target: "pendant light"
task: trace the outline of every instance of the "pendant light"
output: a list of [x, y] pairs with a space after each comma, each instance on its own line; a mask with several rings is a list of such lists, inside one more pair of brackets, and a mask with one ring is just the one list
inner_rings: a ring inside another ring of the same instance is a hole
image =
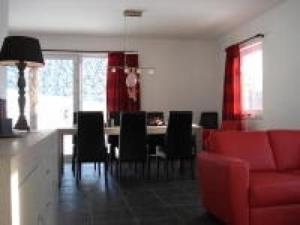
[[128, 51], [127, 48], [128, 36], [129, 36], [128, 32], [128, 28], [127, 19], [130, 18], [141, 18], [143, 14], [142, 10], [131, 9], [127, 9], [123, 11], [124, 21], [124, 41], [123, 39], [124, 45], [124, 51], [125, 55], [124, 60], [124, 66], [122, 67], [116, 67], [114, 66], [110, 68], [111, 72], [114, 73], [118, 70], [116, 68], [123, 69], [125, 74], [127, 74], [126, 81], [126, 83], [127, 87], [131, 88], [135, 86], [138, 82], [138, 78], [137, 74], [142, 74], [147, 73], [145, 74], [153, 75], [155, 72], [155, 68], [151, 67], [128, 67], [126, 61], [126, 53], [132, 53], [132, 51]]

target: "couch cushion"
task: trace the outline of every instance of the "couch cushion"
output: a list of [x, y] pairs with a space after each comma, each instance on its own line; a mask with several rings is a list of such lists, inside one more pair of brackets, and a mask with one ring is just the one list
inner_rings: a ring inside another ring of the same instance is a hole
[[284, 130], [274, 130], [268, 132], [271, 147], [272, 147], [274, 153], [277, 166], [279, 170], [294, 169], [298, 168], [299, 170], [300, 168], [300, 131]]
[[286, 172], [294, 175], [299, 175], [300, 177], [300, 169], [298, 170], [290, 170]]
[[261, 207], [281, 205], [288, 204], [300, 204], [300, 177], [294, 174], [287, 173], [273, 172], [252, 172], [250, 175], [250, 205], [253, 207]]
[[232, 157], [236, 157], [246, 161], [250, 164], [250, 171], [267, 170], [275, 170], [275, 163], [270, 145], [269, 144], [268, 137], [266, 132], [261, 132], [229, 131], [220, 131], [218, 132], [214, 132], [211, 138], [211, 151], [224, 155]]

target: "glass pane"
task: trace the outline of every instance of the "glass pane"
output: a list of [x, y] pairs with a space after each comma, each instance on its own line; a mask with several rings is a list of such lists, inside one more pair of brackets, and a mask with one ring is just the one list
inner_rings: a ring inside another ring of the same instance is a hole
[[94, 56], [92, 57], [82, 57], [82, 84], [81, 88], [82, 110], [89, 111], [103, 111], [106, 116], [106, 83], [107, 61], [107, 56]]
[[[52, 129], [62, 127], [68, 127], [72, 126], [73, 120], [73, 93], [74, 63], [73, 59], [46, 59], [44, 68], [40, 70], [38, 77], [38, 103], [37, 107], [38, 123], [38, 129]], [[72, 155], [72, 136], [64, 136], [64, 155]]]
[[45, 63], [45, 67], [40, 70], [38, 77], [38, 103], [37, 107], [38, 123], [38, 129], [50, 129], [62, 127], [67, 127], [72, 125], [73, 109], [73, 87], [74, 67], [74, 63], [72, 59], [47, 59]]
[[[19, 75], [17, 67], [10, 66], [12, 67], [6, 67], [6, 76], [7, 74], [6, 84], [7, 90], [6, 88], [7, 106], [7, 117], [12, 119], [13, 127], [17, 120], [19, 115], [18, 96], [18, 89], [17, 84]], [[25, 72], [26, 87], [25, 89], [26, 95], [25, 114], [28, 124], [30, 124], [29, 109], [29, 105], [28, 98], [29, 100], [28, 93], [28, 69], [26, 69]]]
[[242, 84], [242, 96], [243, 110], [245, 114], [255, 115], [262, 112], [263, 108], [263, 101], [262, 97], [263, 91], [263, 59], [262, 44], [261, 42], [251, 45], [246, 48], [241, 50], [241, 62]]

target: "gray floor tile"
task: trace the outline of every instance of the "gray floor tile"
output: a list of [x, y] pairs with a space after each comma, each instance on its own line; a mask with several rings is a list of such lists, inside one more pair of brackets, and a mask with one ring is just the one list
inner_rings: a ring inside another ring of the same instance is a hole
[[163, 224], [182, 225], [223, 225], [204, 210], [201, 205], [197, 181], [190, 179], [189, 175], [183, 178], [178, 177], [169, 180], [162, 178], [158, 180], [155, 177], [155, 170], [151, 180], [137, 178], [128, 172], [122, 179], [118, 179], [109, 174], [106, 180], [103, 174], [100, 178], [97, 172], [95, 172], [92, 163], [83, 167], [82, 179], [79, 185], [77, 185], [71, 171], [71, 167], [67, 164], [65, 167], [65, 173], [62, 181], [57, 208], [58, 212], [58, 225], [65, 225], [69, 224], [76, 225], [159, 225]]

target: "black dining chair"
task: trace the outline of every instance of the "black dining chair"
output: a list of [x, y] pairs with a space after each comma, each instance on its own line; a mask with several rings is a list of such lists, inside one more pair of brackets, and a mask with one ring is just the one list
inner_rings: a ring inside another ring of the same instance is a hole
[[107, 150], [105, 145], [104, 132], [103, 112], [90, 112], [82, 111], [77, 114], [78, 119], [77, 138], [77, 152], [75, 160], [76, 164], [76, 174], [77, 180], [81, 180], [81, 167], [82, 163], [91, 162], [98, 163], [99, 176], [101, 172], [101, 168], [100, 163], [104, 163], [105, 173], [105, 177], [107, 174]]
[[[161, 146], [164, 142], [164, 135], [150, 135], [148, 136], [147, 137], [148, 151], [150, 155], [152, 155], [156, 154], [156, 148], [157, 146]], [[151, 111], [146, 113], [147, 123], [148, 126], [158, 126], [157, 122], [158, 120], [162, 122], [164, 125], [164, 112], [158, 111]]]
[[170, 111], [165, 140], [165, 142], [161, 149], [158, 153], [157, 166], [157, 176], [159, 179], [159, 170], [160, 170], [159, 166], [160, 160], [164, 160], [165, 166], [165, 171], [168, 177], [169, 169], [169, 165], [171, 162], [172, 170], [174, 172], [174, 162], [180, 160], [180, 171], [183, 171], [184, 163], [185, 160], [190, 160], [191, 162], [192, 177], [194, 177], [194, 164], [195, 152], [192, 145], [192, 111]]
[[[119, 145], [119, 136], [117, 135], [108, 135], [107, 139], [109, 146], [109, 162], [112, 169], [112, 167], [114, 160], [115, 151], [116, 149]], [[120, 126], [120, 118], [121, 112], [109, 112], [108, 115], [108, 126]]]
[[200, 116], [200, 119], [199, 124], [202, 128], [202, 136], [201, 140], [202, 144], [202, 150], [206, 150], [209, 148], [210, 138], [211, 140], [211, 135], [213, 131], [219, 128], [218, 119], [218, 113], [216, 112], [202, 112]]
[[147, 163], [147, 156], [146, 133], [146, 113], [141, 111], [137, 112], [125, 112], [121, 113], [120, 136], [119, 144], [119, 148], [116, 154], [116, 166], [118, 166], [118, 176], [121, 177], [122, 171], [122, 162], [134, 163], [135, 173], [137, 172], [137, 163], [141, 163], [143, 168], [143, 177], [145, 170], [145, 163]]
[[147, 125], [151, 125], [149, 126], [154, 125], [154, 126], [159, 124], [156, 123], [157, 120], [159, 120], [163, 122], [164, 122], [164, 112], [160, 111], [148, 111], [150, 112], [146, 112], [146, 115]]
[[217, 129], [219, 128], [218, 121], [218, 113], [216, 112], [202, 112], [200, 116], [200, 119], [199, 124], [202, 128], [207, 129]]
[[108, 115], [108, 125], [111, 126], [119, 126], [120, 124], [120, 120], [121, 112], [117, 111], [113, 111], [115, 112], [109, 112]]

